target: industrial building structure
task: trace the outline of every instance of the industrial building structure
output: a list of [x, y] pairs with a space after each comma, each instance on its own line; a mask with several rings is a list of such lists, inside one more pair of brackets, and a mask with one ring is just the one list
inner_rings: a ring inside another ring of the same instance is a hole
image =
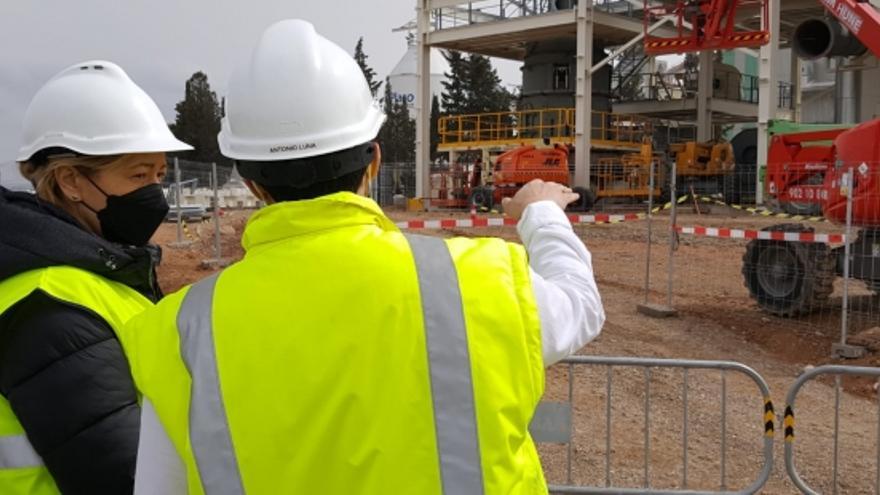
[[[673, 130], [691, 128], [695, 141], [706, 142], [721, 137], [721, 130], [735, 124], [757, 125], [757, 163], [766, 164], [770, 125], [778, 118], [798, 122], [860, 122], [880, 115], [880, 69], [872, 56], [804, 61], [790, 53], [795, 29], [807, 20], [826, 18], [829, 1], [809, 0], [785, 0], [766, 2], [767, 7], [738, 10], [736, 27], [758, 31], [765, 25], [770, 41], [760, 46], [695, 52], [681, 64], [680, 70], [662, 71], [656, 55], [644, 53], [645, 37], [676, 36], [675, 19], [654, 20], [645, 9], [665, 2], [637, 0], [417, 0], [417, 75], [416, 196], [428, 198], [431, 190], [430, 147], [431, 49], [442, 48], [523, 62], [522, 90], [516, 111], [479, 115], [447, 116], [439, 122], [440, 150], [455, 154], [474, 150], [494, 154], [514, 146], [558, 143], [573, 146], [573, 184], [585, 188], [596, 185], [594, 173], [612, 153], [640, 153], [646, 128], [659, 122]], [[763, 187], [760, 174], [754, 173], [755, 202], [762, 203]]]

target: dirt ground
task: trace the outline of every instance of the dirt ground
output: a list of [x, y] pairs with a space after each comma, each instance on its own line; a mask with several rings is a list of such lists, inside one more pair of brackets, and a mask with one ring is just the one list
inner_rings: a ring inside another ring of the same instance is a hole
[[[744, 286], [740, 265], [747, 241], [682, 236], [674, 256], [673, 303], [679, 314], [671, 319], [653, 319], [637, 313], [636, 305], [643, 301], [646, 266], [646, 221], [575, 227], [592, 254], [595, 273], [608, 317], [602, 335], [580, 352], [587, 355], [649, 357], [736, 361], [755, 369], [768, 383], [777, 415], [781, 417], [787, 390], [804, 368], [829, 363], [877, 366], [880, 356], [873, 354], [859, 360], [839, 363], [829, 357], [832, 343], [840, 339], [840, 305], [842, 285], [838, 280], [831, 300], [806, 317], [787, 319], [770, 316], [755, 306]], [[649, 373], [648, 484], [654, 488], [720, 489], [742, 490], [757, 478], [763, 464], [763, 398], [751, 379], [735, 372], [726, 372], [726, 414], [722, 415], [721, 372], [692, 370], [687, 375], [687, 444], [684, 440], [684, 374], [679, 370], [654, 369]], [[640, 369], [614, 369], [611, 373], [611, 440], [607, 439], [607, 382], [610, 372], [604, 367], [577, 367], [573, 369], [574, 410], [571, 466], [573, 483], [606, 486], [606, 475], [614, 487], [641, 488], [645, 486], [645, 449], [646, 373]], [[873, 493], [877, 474], [880, 413], [872, 379], [847, 379], [840, 396], [839, 493]], [[819, 380], [807, 385], [798, 396], [795, 464], [805, 481], [819, 492], [832, 492], [835, 389], [831, 380]], [[167, 292], [212, 273], [201, 261], [213, 258], [213, 223], [188, 226], [191, 246], [175, 249], [176, 226], [166, 223], [154, 239], [166, 249], [159, 277]], [[691, 208], [681, 209], [678, 225], [756, 229], [787, 221], [747, 215], [718, 206], [698, 214]], [[668, 219], [663, 212], [655, 218], [652, 251], [650, 300], [665, 301], [668, 245]], [[880, 325], [880, 303], [862, 283], [852, 282], [852, 334]], [[240, 237], [249, 213], [228, 211], [221, 220], [223, 258], [233, 261], [241, 257]], [[772, 473], [761, 494], [799, 493], [785, 474], [782, 433], [777, 419]], [[549, 482], [566, 483], [567, 449], [562, 445], [541, 445], [540, 450]], [[568, 367], [556, 365], [547, 371], [545, 400], [565, 401], [568, 393]], [[436, 232], [432, 235], [498, 236], [516, 241], [515, 229], [499, 227]], [[469, 217], [466, 213], [410, 213], [390, 211], [389, 216], [398, 221], [410, 218]], [[840, 227], [815, 223], [817, 232], [840, 232]]]

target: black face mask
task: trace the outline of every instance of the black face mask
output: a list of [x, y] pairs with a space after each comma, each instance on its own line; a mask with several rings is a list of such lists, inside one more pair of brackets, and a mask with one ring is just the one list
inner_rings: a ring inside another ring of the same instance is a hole
[[87, 205], [84, 205], [97, 214], [100, 225], [104, 238], [114, 243], [136, 246], [145, 246], [149, 240], [164, 220], [170, 209], [161, 186], [157, 184], [148, 185], [121, 196], [109, 195], [89, 178], [85, 177], [106, 197], [106, 207], [100, 211], [96, 211]]

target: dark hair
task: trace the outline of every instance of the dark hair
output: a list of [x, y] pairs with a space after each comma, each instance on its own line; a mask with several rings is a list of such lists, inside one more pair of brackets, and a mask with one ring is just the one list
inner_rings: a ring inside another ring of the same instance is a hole
[[276, 201], [294, 201], [311, 199], [339, 192], [356, 192], [374, 156], [374, 144], [370, 142], [347, 149], [323, 155], [301, 159], [274, 161], [236, 161], [236, 166], [241, 176], [260, 186]]
[[276, 202], [289, 201], [295, 201], [312, 199], [339, 192], [349, 192], [356, 193], [366, 171], [366, 167], [329, 181], [319, 182], [305, 188], [298, 188], [294, 186], [272, 185], [259, 184]]

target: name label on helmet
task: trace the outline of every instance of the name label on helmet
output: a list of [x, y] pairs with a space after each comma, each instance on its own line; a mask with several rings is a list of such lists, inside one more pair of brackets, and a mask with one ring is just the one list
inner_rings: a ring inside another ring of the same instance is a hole
[[303, 144], [299, 144], [278, 146], [270, 148], [270, 153], [286, 152], [293, 151], [300, 151], [312, 149], [317, 148], [317, 143], [305, 143]]

